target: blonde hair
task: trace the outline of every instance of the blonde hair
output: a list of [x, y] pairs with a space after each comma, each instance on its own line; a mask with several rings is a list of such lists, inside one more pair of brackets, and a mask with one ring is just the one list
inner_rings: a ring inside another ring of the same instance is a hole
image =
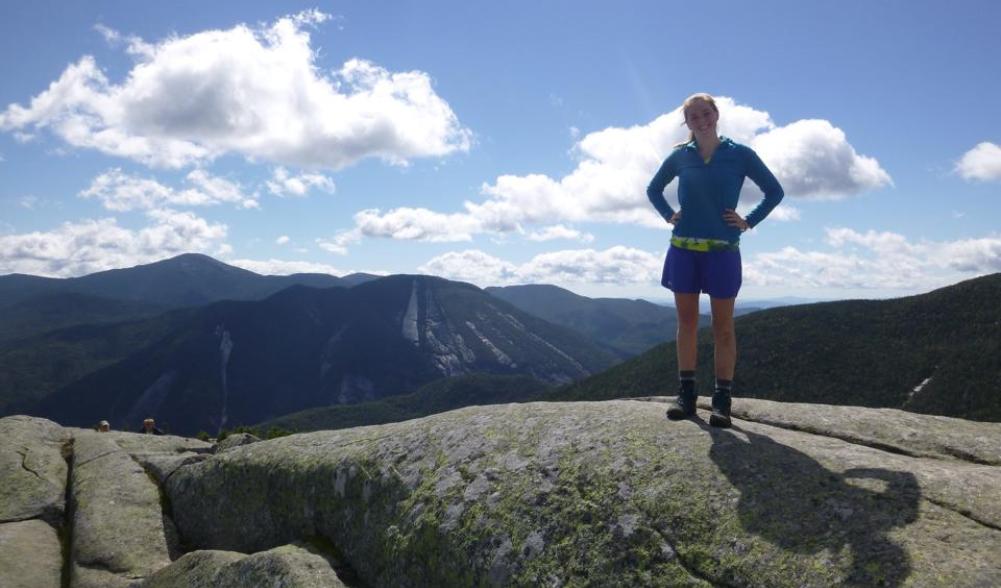
[[[687, 123], [687, 112], [690, 106], [696, 102], [701, 101], [708, 103], [717, 115], [719, 115], [719, 111], [714, 99], [709, 93], [695, 93], [688, 97], [682, 104], [682, 112]], [[675, 148], [682, 146], [693, 141], [695, 137], [693, 131], [690, 131], [687, 140], [674, 145]]]

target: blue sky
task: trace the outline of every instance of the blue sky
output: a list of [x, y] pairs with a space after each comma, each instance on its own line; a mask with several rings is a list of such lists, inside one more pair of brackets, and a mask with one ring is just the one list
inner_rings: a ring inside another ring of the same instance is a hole
[[[686, 135], [678, 107], [690, 93], [708, 91], [720, 99], [722, 133], [756, 149], [787, 190], [783, 205], [742, 240], [745, 298], [796, 296], [819, 298], [884, 297], [917, 293], [1001, 269], [1001, 116], [997, 107], [1000, 5], [995, 2], [854, 1], [840, 2], [320, 2], [49, 2], [5, 1], [0, 12], [0, 271], [65, 277], [153, 261], [188, 251], [202, 252], [261, 273], [322, 272], [431, 273], [484, 286], [550, 282], [589, 296], [668, 298], [658, 281], [669, 230], [646, 200], [644, 188], [673, 143]], [[745, 211], [761, 196], [749, 182], [741, 201]]]

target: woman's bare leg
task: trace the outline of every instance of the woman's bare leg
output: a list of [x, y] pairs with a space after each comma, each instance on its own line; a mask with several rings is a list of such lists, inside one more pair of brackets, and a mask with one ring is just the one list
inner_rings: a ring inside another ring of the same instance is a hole
[[712, 320], [712, 325], [714, 337], [714, 355], [715, 375], [718, 380], [732, 381], [734, 376], [736, 359], [736, 341], [734, 325], [734, 310], [735, 298], [711, 298]]
[[674, 293], [678, 323], [676, 343], [678, 367], [679, 371], [695, 371], [697, 362], [697, 336], [699, 317], [699, 293]]

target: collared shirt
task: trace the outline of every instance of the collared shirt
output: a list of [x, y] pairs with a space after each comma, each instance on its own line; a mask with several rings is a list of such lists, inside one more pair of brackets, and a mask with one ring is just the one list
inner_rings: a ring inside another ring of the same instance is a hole
[[722, 215], [726, 209], [736, 210], [741, 189], [745, 178], [749, 178], [764, 192], [764, 198], [745, 219], [751, 228], [760, 223], [783, 198], [784, 193], [778, 181], [753, 150], [724, 137], [707, 163], [701, 158], [695, 140], [676, 148], [663, 163], [647, 188], [647, 197], [666, 221], [675, 214], [663, 195], [664, 189], [674, 178], [678, 178], [678, 196], [682, 214], [673, 231], [673, 236], [739, 243], [740, 229], [727, 225]]

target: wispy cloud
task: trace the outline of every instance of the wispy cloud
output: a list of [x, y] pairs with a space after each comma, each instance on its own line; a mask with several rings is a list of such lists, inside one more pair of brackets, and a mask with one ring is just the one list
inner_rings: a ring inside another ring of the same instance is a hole
[[81, 197], [98, 199], [106, 209], [116, 211], [145, 210], [169, 206], [200, 206], [230, 203], [242, 208], [255, 208], [259, 207], [256, 195], [245, 195], [240, 185], [234, 182], [214, 176], [201, 169], [196, 169], [187, 174], [185, 181], [191, 187], [180, 190], [169, 187], [151, 178], [145, 178], [125, 173], [119, 168], [113, 168], [96, 177], [88, 188], [79, 193]]
[[241, 24], [227, 30], [210, 30], [149, 43], [99, 25], [98, 30], [112, 45], [125, 40], [137, 63], [120, 85], [110, 81], [92, 56], [83, 56], [25, 106], [13, 104], [0, 114], [0, 129], [25, 137], [46, 128], [71, 146], [93, 149], [153, 166], [182, 167], [233, 152], [260, 161], [303, 167], [338, 169], [370, 157], [401, 165], [414, 158], [442, 156], [471, 148], [472, 132], [462, 126], [446, 101], [434, 92], [429, 74], [419, 71], [395, 73], [363, 59], [351, 59], [329, 76], [318, 66], [307, 28], [328, 19], [324, 13], [312, 11], [284, 17], [260, 29]]
[[264, 260], [240, 259], [225, 259], [226, 263], [252, 271], [259, 274], [268, 275], [289, 275], [299, 273], [315, 273], [328, 274], [336, 276], [343, 275], [344, 272], [331, 265], [306, 261], [270, 259]]
[[349, 246], [361, 240], [362, 236], [358, 228], [337, 233], [333, 238], [322, 239], [316, 239], [316, 243], [319, 248], [328, 252], [340, 255], [347, 255]]
[[561, 239], [570, 240], [575, 240], [587, 243], [594, 241], [594, 236], [563, 225], [554, 225], [545, 227], [540, 230], [529, 233], [525, 236], [528, 240], [542, 242]]
[[297, 176], [292, 175], [283, 167], [276, 167], [273, 172], [272, 178], [265, 183], [271, 193], [280, 197], [302, 197], [307, 195], [310, 190], [315, 189], [332, 194], [335, 190], [335, 185], [332, 179], [322, 174], [304, 173]]

